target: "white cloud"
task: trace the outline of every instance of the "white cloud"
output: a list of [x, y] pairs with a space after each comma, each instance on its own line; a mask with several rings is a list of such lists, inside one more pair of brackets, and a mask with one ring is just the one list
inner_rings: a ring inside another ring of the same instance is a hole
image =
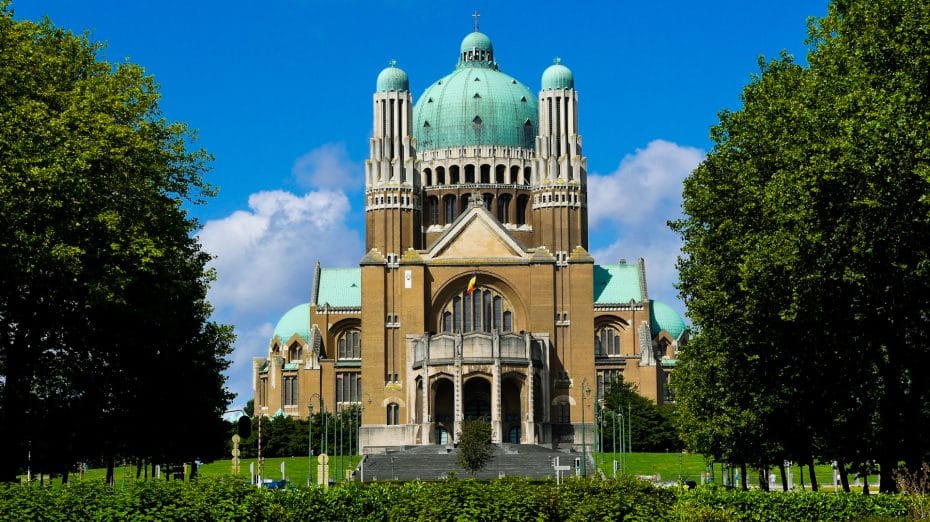
[[361, 186], [363, 175], [362, 165], [351, 161], [344, 142], [324, 144], [297, 159], [292, 169], [292, 174], [302, 188], [342, 189], [351, 190]]
[[703, 159], [704, 153], [700, 149], [682, 146], [662, 140], [653, 140], [646, 147], [624, 157], [615, 171], [606, 175], [591, 174], [588, 178], [589, 226], [593, 229], [606, 222], [648, 226], [659, 217], [676, 215], [680, 212], [682, 181]]
[[606, 175], [591, 174], [588, 179], [589, 222], [592, 232], [593, 255], [599, 263], [616, 263], [621, 257], [633, 262], [641, 256], [645, 259], [649, 295], [677, 309], [684, 317], [684, 306], [679, 300], [674, 286], [678, 277], [675, 264], [681, 249], [681, 241], [678, 235], [668, 228], [667, 222], [681, 216], [682, 182], [703, 159], [705, 153], [698, 148], [686, 147], [662, 140], [653, 140], [646, 147], [624, 157], [615, 171]]
[[230, 389], [239, 396], [234, 403], [241, 407], [251, 396], [251, 357], [264, 355], [275, 322], [291, 307], [308, 301], [312, 287], [314, 267], [318, 260], [325, 266], [356, 266], [363, 253], [363, 242], [358, 232], [348, 227], [346, 217], [351, 210], [347, 196], [342, 191], [316, 191], [301, 196], [278, 190], [259, 192], [251, 195], [248, 202], [249, 209], [236, 211], [224, 218], [208, 221], [199, 235], [204, 250], [216, 256], [210, 265], [217, 271], [217, 279], [210, 288], [209, 299], [215, 308], [214, 319], [220, 322], [234, 325], [238, 336], [228, 373]]

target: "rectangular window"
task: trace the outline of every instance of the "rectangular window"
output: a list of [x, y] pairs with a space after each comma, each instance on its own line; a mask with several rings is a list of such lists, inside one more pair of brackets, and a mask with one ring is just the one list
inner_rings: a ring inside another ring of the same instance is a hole
[[336, 375], [336, 403], [356, 403], [360, 402], [361, 392], [361, 376], [360, 372], [341, 372]]
[[296, 376], [286, 376], [283, 380], [283, 389], [284, 397], [283, 404], [289, 406], [298, 405], [298, 385]]
[[453, 332], [461, 332], [462, 305], [460, 297], [457, 296], [453, 298]]
[[474, 327], [474, 331], [481, 331], [481, 316], [482, 318], [481, 297], [482, 293], [479, 289], [473, 292], [473, 311]]
[[484, 314], [483, 319], [484, 331], [489, 332], [492, 330], [491, 322], [492, 318], [491, 311], [491, 296], [490, 292], [485, 291], [483, 295], [484, 305]]

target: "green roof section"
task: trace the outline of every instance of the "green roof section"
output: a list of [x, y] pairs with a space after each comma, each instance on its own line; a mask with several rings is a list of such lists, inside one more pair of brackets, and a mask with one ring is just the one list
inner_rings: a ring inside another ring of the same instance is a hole
[[395, 66], [395, 62], [392, 60], [389, 66], [381, 71], [377, 78], [376, 87], [377, 92], [396, 91], [409, 91], [409, 79], [406, 73], [401, 69]]
[[298, 335], [305, 341], [309, 341], [309, 327], [310, 323], [309, 312], [309, 303], [304, 303], [292, 308], [281, 317], [276, 326], [273, 333], [272, 342], [275, 336], [283, 343], [288, 341], [294, 334]]
[[561, 64], [560, 58], [556, 58], [553, 65], [549, 66], [543, 73], [541, 83], [542, 90], [561, 89], [573, 89], [574, 85], [573, 74], [569, 68]]
[[595, 305], [617, 304], [629, 304], [631, 300], [641, 303], [645, 301], [640, 284], [640, 275], [638, 264], [617, 263], [619, 264], [594, 265], [594, 299]]
[[686, 325], [678, 313], [669, 306], [659, 301], [650, 300], [650, 314], [652, 334], [654, 336], [664, 330], [673, 338], [677, 340], [686, 329]]
[[326, 305], [343, 308], [361, 308], [361, 268], [320, 268], [319, 275], [318, 288], [314, 304], [319, 306]]
[[484, 53], [481, 58], [460, 58], [455, 70], [429, 86], [416, 102], [414, 109], [414, 131], [418, 150], [429, 150], [465, 146], [500, 146], [533, 149], [537, 131], [538, 99], [527, 86], [499, 70], [493, 59], [493, 48], [489, 39], [482, 33], [475, 32], [468, 35], [462, 43], [462, 52], [471, 51]]

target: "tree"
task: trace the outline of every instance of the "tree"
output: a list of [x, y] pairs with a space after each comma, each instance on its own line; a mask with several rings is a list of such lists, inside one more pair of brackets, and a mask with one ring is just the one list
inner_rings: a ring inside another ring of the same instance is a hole
[[457, 460], [460, 466], [471, 473], [473, 477], [493, 458], [494, 447], [491, 441], [491, 427], [486, 419], [465, 420], [462, 430], [458, 435], [458, 449]]
[[618, 412], [623, 415], [624, 425], [632, 428], [632, 451], [653, 452], [678, 451], [684, 447], [678, 435], [674, 422], [674, 405], [668, 404], [659, 406], [638, 393], [635, 385], [620, 378], [610, 384], [604, 398], [604, 414], [599, 425], [604, 434], [605, 447], [613, 449], [611, 436], [614, 429], [614, 422], [619, 426]]
[[128, 63], [111, 64], [97, 59], [102, 46], [43, 21], [16, 21], [8, 0], [0, 2], [0, 360], [0, 430], [7, 452], [0, 462], [0, 480], [14, 480], [31, 453], [34, 469], [66, 472], [76, 460], [112, 459], [132, 456], [169, 461], [205, 457], [222, 449], [225, 426], [220, 417], [230, 398], [223, 380], [233, 337], [231, 328], [210, 322], [206, 292], [212, 275], [205, 268], [209, 258], [196, 241], [197, 222], [188, 217], [184, 205], [199, 204], [215, 190], [202, 179], [210, 157], [205, 151], [188, 149], [194, 135], [182, 124], [168, 122], [159, 114], [157, 86], [141, 67]]
[[930, 455], [930, 445], [918, 435], [930, 427], [930, 379], [924, 370], [930, 354], [924, 334], [930, 320], [930, 147], [930, 37], [925, 30], [930, 8], [924, 1], [833, 1], [825, 18], [810, 22], [808, 68], [796, 64], [786, 55], [760, 65], [760, 71], [743, 91], [741, 110], [721, 112], [719, 124], [710, 131], [715, 148], [684, 184], [684, 219], [672, 224], [684, 240], [683, 257], [679, 260], [680, 290], [699, 333], [682, 353], [676, 377], [681, 418], [689, 447], [720, 458], [762, 466], [785, 458], [812, 465], [815, 459], [840, 461], [841, 470], [865, 471], [878, 461], [885, 492], [894, 489], [893, 471], [902, 460], [913, 471]]

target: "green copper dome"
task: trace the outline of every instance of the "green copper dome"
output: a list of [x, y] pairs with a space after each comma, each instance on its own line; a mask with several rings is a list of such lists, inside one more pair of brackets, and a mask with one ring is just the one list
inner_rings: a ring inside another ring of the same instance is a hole
[[542, 76], [541, 86], [542, 90], [559, 89], [570, 89], [574, 88], [574, 84], [573, 75], [570, 69], [561, 64], [557, 57], [554, 64], [548, 67], [544, 72]]
[[377, 92], [394, 91], [409, 91], [409, 80], [407, 75], [402, 69], [395, 67], [393, 60], [390, 66], [382, 70], [377, 79], [376, 88]]
[[664, 329], [673, 339], [678, 339], [687, 327], [677, 312], [669, 306], [659, 301], [650, 300], [651, 314], [650, 312], [652, 334], [656, 335]]
[[481, 50], [493, 52], [493, 47], [490, 38], [483, 33], [476, 31], [466, 36], [462, 41], [460, 48], [461, 53], [473, 50]]
[[537, 129], [537, 99], [526, 85], [499, 71], [493, 56], [493, 47], [486, 35], [474, 31], [463, 40], [458, 64], [455, 70], [429, 86], [419, 98], [414, 108], [414, 130], [418, 151], [462, 146], [481, 145], [533, 148]]
[[284, 314], [278, 322], [274, 330], [272, 341], [276, 336], [282, 343], [286, 342], [295, 334], [299, 335], [304, 341], [309, 341], [310, 319], [310, 305], [305, 303], [294, 307]]

